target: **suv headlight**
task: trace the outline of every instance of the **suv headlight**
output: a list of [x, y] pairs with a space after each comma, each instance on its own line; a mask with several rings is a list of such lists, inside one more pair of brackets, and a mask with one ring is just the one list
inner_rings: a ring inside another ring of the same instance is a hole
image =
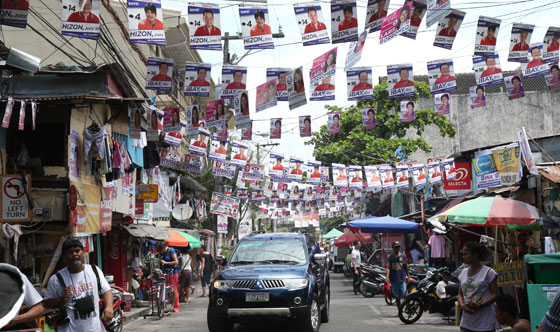
[[308, 280], [303, 278], [304, 279], [283, 279], [283, 281], [285, 285], [286, 288], [292, 289], [296, 289], [306, 287], [308, 283]]
[[217, 289], [228, 289], [232, 288], [234, 281], [235, 280], [220, 280], [216, 279], [213, 284], [214, 288]]

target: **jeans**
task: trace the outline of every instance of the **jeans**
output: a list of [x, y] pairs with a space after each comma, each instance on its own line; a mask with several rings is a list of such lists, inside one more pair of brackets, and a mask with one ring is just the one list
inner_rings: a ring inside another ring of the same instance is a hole
[[361, 275], [361, 271], [362, 270], [358, 269], [358, 273], [357, 274], [353, 272], [353, 289], [355, 294], [357, 294], [359, 292], [358, 285], [357, 285]]

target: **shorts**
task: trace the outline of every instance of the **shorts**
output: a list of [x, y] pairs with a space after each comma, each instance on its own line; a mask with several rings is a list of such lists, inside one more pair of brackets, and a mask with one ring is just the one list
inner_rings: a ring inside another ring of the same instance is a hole
[[391, 289], [392, 293], [395, 298], [399, 299], [403, 298], [406, 291], [406, 286], [405, 282], [392, 282], [391, 285]]
[[210, 284], [211, 274], [212, 273], [205, 274], [204, 272], [201, 278], [201, 286], [204, 287], [205, 287]]
[[190, 287], [192, 284], [192, 271], [188, 270], [182, 270], [179, 277], [179, 285], [182, 287]]

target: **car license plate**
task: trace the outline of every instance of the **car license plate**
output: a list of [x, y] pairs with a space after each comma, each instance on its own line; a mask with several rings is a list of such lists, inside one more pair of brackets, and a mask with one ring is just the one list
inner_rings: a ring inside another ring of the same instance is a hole
[[246, 302], [269, 302], [269, 293], [246, 293]]

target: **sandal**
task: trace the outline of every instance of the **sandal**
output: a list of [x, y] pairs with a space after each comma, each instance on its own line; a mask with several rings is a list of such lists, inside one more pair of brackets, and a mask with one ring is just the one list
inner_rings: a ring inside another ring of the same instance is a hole
[[191, 295], [195, 293], [196, 287], [193, 286], [191, 289]]

